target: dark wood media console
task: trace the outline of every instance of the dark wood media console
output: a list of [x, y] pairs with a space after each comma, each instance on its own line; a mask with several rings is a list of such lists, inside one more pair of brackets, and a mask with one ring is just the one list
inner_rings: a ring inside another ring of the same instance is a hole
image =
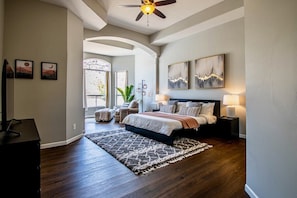
[[40, 138], [35, 123], [34, 119], [24, 119], [19, 122], [15, 122], [15, 124], [13, 124], [11, 129], [21, 133], [21, 135], [17, 136], [14, 134], [10, 134], [6, 136], [4, 132], [0, 132], [0, 197], [40, 197]]

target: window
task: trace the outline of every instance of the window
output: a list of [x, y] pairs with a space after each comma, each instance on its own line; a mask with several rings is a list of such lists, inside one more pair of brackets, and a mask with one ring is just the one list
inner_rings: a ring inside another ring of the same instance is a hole
[[83, 61], [84, 77], [84, 105], [86, 108], [91, 107], [107, 107], [108, 105], [108, 87], [109, 77], [110, 67], [110, 63], [100, 59], [87, 59]]
[[[115, 72], [115, 87], [118, 88], [116, 87], [123, 89], [127, 86], [127, 71], [117, 71], [119, 72]], [[115, 105], [118, 106], [122, 105], [124, 102], [124, 101], [121, 94], [120, 93], [116, 88], [115, 91]]]

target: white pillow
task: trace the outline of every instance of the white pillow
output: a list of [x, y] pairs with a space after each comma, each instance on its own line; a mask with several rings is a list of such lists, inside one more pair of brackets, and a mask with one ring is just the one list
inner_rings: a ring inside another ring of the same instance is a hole
[[215, 103], [203, 103], [202, 106], [200, 113], [200, 114], [213, 115], [214, 107]]

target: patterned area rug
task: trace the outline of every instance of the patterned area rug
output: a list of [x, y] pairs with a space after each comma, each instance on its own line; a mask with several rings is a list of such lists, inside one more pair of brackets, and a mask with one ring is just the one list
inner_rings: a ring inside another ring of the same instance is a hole
[[212, 147], [212, 146], [205, 143], [200, 143], [199, 141], [187, 138], [179, 138], [175, 140], [173, 146], [170, 146], [148, 138], [134, 133], [121, 128], [111, 131], [105, 131], [84, 135], [89, 139], [109, 153], [126, 166], [130, 169], [137, 175], [145, 174], [149, 172], [158, 168], [166, 166], [170, 164], [181, 160], [185, 158], [201, 152]]

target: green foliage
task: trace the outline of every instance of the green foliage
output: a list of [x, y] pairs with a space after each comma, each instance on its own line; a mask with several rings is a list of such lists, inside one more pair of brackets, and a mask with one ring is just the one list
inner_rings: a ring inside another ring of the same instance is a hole
[[105, 85], [100, 79], [97, 86], [99, 93], [100, 94], [105, 95]]
[[135, 85], [130, 85], [126, 86], [124, 90], [122, 89], [117, 87], [116, 89], [119, 91], [123, 98], [124, 102], [130, 102], [134, 99], [135, 95], [133, 94], [132, 93], [134, 86]]

